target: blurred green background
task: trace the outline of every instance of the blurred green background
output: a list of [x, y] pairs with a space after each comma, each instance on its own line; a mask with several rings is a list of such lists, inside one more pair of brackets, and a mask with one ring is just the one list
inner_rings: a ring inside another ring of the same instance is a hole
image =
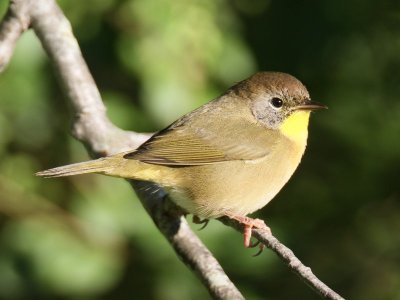
[[[229, 86], [258, 70], [277, 70], [293, 74], [306, 84], [313, 99], [329, 105], [329, 110], [313, 115], [307, 152], [298, 171], [274, 201], [255, 215], [266, 220], [276, 236], [293, 250], [324, 281], [348, 299], [400, 299], [400, 5], [398, 1], [354, 1], [182, 0], [61, 0], [60, 4], [71, 22], [85, 57], [104, 98], [111, 120], [124, 129], [149, 132], [160, 129], [179, 116], [219, 95]], [[50, 180], [34, 177], [33, 173], [38, 170], [88, 159], [84, 147], [70, 136], [71, 115], [47, 57], [32, 32], [26, 32], [19, 41], [12, 62], [0, 78], [0, 299], [149, 299], [172, 300], [209, 298], [206, 290], [192, 273], [185, 268], [156, 229], [124, 180], [92, 175]], [[215, 255], [231, 278], [248, 299], [320, 299], [268, 250], [256, 258], [251, 257], [254, 251], [243, 249], [241, 235], [215, 221], [211, 221], [208, 227], [198, 234]], [[5, 12], [8, 0], [0, 2], [1, 15]]]

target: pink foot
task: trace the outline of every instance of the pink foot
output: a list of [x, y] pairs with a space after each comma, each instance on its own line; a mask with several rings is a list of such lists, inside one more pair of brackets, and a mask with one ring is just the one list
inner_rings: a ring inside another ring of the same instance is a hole
[[[257, 243], [253, 245], [251, 242], [252, 230], [254, 228], [265, 230], [271, 232], [270, 228], [266, 225], [264, 221], [260, 219], [254, 219], [247, 217], [231, 215], [227, 215], [228, 217], [237, 221], [244, 225], [244, 230], [244, 246], [247, 248], [255, 247], [259, 244]], [[259, 255], [265, 247], [262, 243], [260, 246], [260, 252], [258, 252], [255, 256]]]

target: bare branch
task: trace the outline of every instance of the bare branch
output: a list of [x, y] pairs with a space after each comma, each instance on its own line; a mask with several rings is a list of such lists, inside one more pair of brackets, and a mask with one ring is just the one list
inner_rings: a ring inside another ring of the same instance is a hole
[[[95, 156], [101, 156], [136, 148], [147, 139], [149, 135], [123, 131], [112, 124], [106, 116], [106, 111], [99, 92], [86, 64], [82, 56], [78, 43], [73, 35], [71, 26], [54, 0], [37, 0], [32, 2], [25, 0], [14, 0], [16, 8], [23, 7], [21, 11], [17, 9], [18, 14], [26, 15], [31, 21], [31, 25], [41, 42], [52, 62], [75, 115], [73, 134], [85, 144]], [[143, 191], [153, 187], [147, 183], [131, 183], [136, 189], [142, 203], [160, 230], [171, 244], [180, 258], [198, 275], [215, 299], [245, 299], [230, 280], [214, 257], [191, 230], [182, 215], [177, 209], [171, 210], [165, 209], [165, 196], [162, 192], [156, 193], [147, 193]]]
[[331, 289], [324, 283], [320, 279], [315, 276], [310, 268], [302, 264], [302, 263], [294, 254], [289, 248], [284, 245], [276, 238], [268, 232], [264, 232], [260, 230], [254, 230], [253, 234], [258, 240], [276, 253], [282, 260], [286, 262], [290, 269], [315, 291], [324, 297], [328, 299], [339, 300], [343, 299], [341, 296]]
[[113, 125], [106, 116], [106, 109], [102, 101], [101, 96], [92, 76], [83, 58], [81, 51], [72, 31], [71, 25], [57, 4], [52, 0], [37, 1], [31, 7], [30, 13], [32, 21], [32, 26], [49, 56], [55, 68], [61, 84], [72, 106], [75, 117], [73, 124], [73, 133], [75, 137], [81, 141], [97, 156], [103, 156], [130, 149], [134, 149], [148, 138], [148, 135], [142, 134], [125, 132]]
[[[85, 144], [93, 156], [103, 156], [127, 150], [136, 148], [147, 139], [149, 135], [123, 131], [112, 124], [106, 115], [106, 110], [102, 101], [101, 96], [84, 60], [78, 44], [72, 32], [71, 25], [57, 5], [54, 0], [13, 0], [8, 12], [0, 27], [0, 68], [5, 66], [11, 57], [16, 41], [20, 35], [27, 27], [30, 21], [33, 28], [54, 65], [57, 75], [72, 107], [75, 118], [73, 124], [73, 135]], [[147, 190], [157, 188], [151, 184], [140, 182], [131, 182], [145, 208], [159, 229], [170, 243], [179, 257], [200, 277], [212, 296], [216, 299], [245, 299], [229, 279], [219, 264], [210, 252], [190, 229], [179, 208], [166, 199], [165, 194], [161, 189], [151, 193]], [[282, 244], [272, 235], [260, 230], [253, 230], [253, 235], [261, 242], [276, 253], [287, 265], [318, 293], [329, 299], [343, 299], [323, 283], [305, 266], [294, 256], [293, 252]], [[238, 222], [225, 218], [220, 218], [223, 223], [242, 232], [243, 228]]]
[[28, 13], [29, 5], [28, 1], [11, 1], [7, 12], [0, 25], [0, 72], [4, 71], [10, 60], [14, 51], [17, 41], [21, 35], [29, 26], [30, 21], [30, 17]]
[[[310, 268], [306, 266], [294, 255], [293, 251], [284, 245], [268, 231], [259, 229], [252, 229], [252, 236], [256, 238], [260, 242], [273, 251], [288, 265], [288, 267], [316, 292], [325, 298], [335, 300], [342, 300], [345, 299], [331, 289], [316, 276], [313, 273]], [[226, 225], [231, 227], [243, 233], [243, 226], [236, 221], [226, 217], [217, 219]]]
[[[146, 203], [145, 207], [154, 222], [171, 244], [175, 251], [185, 264], [191, 268], [200, 278], [208, 289], [213, 298], [218, 299], [244, 299], [244, 298], [230, 280], [212, 254], [202, 243], [189, 227], [184, 217], [182, 210], [166, 198], [166, 195], [163, 190], [156, 186], [152, 186], [144, 182], [131, 181], [132, 185], [135, 189], [142, 202]], [[159, 201], [162, 197], [165, 201]]]

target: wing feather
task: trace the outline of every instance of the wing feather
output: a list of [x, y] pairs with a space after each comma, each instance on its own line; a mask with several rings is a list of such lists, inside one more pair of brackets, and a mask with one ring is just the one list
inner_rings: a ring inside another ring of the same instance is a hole
[[127, 154], [124, 157], [128, 159], [135, 159], [146, 163], [173, 166], [185, 166], [211, 164], [235, 160], [254, 160], [266, 156], [269, 152], [274, 140], [272, 130], [267, 134], [268, 129], [256, 123], [253, 116], [249, 113], [232, 113], [232, 111], [223, 111], [219, 108], [213, 110], [211, 106], [216, 102], [212, 102], [207, 105], [183, 117], [165, 129], [155, 134], [135, 151]]

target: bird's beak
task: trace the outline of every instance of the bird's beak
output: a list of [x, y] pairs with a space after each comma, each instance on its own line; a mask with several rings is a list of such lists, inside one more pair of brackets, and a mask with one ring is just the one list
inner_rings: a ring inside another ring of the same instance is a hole
[[325, 105], [321, 103], [314, 101], [308, 100], [303, 104], [295, 107], [295, 110], [309, 110], [311, 111], [323, 109], [326, 109], [329, 108]]

